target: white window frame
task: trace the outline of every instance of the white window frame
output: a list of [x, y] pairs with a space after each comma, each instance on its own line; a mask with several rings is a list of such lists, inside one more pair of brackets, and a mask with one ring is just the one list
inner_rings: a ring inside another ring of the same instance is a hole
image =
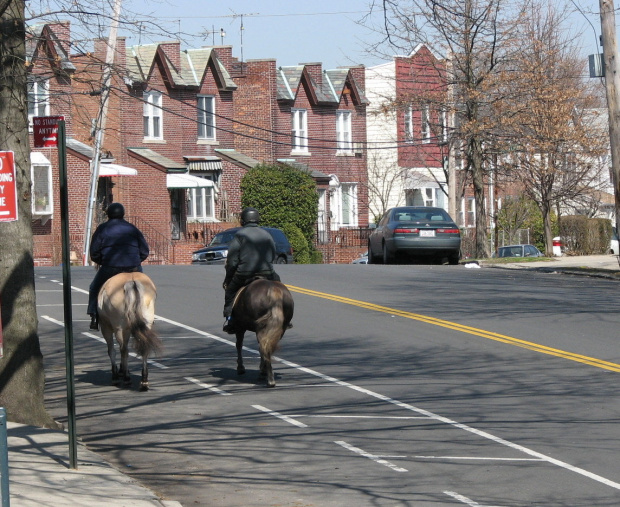
[[216, 135], [215, 100], [215, 96], [211, 95], [197, 95], [198, 133], [198, 139], [203, 140], [216, 140]]
[[409, 143], [413, 143], [413, 108], [410, 104], [405, 110], [404, 119], [404, 138], [405, 142]]
[[31, 152], [31, 209], [33, 215], [49, 215], [53, 214], [53, 200], [52, 165], [50, 161], [41, 153], [37, 152]]
[[33, 117], [50, 116], [49, 79], [39, 78], [31, 75], [28, 80], [27, 100], [28, 106], [28, 113], [29, 131], [33, 132]]
[[426, 104], [422, 107], [421, 114], [421, 128], [422, 142], [426, 144], [430, 143], [431, 137], [430, 111], [430, 105]]
[[[210, 222], [215, 221], [215, 195], [214, 186], [207, 187], [187, 188], [186, 204], [187, 222]], [[191, 173], [192, 176], [201, 177], [208, 180], [201, 174]]]
[[336, 125], [337, 147], [337, 154], [353, 154], [352, 131], [352, 115], [351, 111], [336, 111]]
[[440, 112], [440, 120], [441, 142], [443, 143], [447, 143], [448, 139], [448, 125], [447, 121], [448, 119], [447, 112], [444, 108]]
[[143, 98], [144, 102], [143, 109], [143, 118], [144, 138], [150, 140], [163, 140], [163, 124], [162, 93], [154, 90], [153, 91], [143, 92]]
[[292, 151], [299, 153], [308, 153], [308, 137], [307, 114], [307, 109], [291, 109], [291, 122], [292, 126], [291, 135]]
[[331, 219], [332, 230], [337, 230], [342, 227], [358, 227], [358, 198], [357, 191], [358, 187], [357, 183], [341, 183], [339, 187], [334, 192], [332, 202], [332, 221]]

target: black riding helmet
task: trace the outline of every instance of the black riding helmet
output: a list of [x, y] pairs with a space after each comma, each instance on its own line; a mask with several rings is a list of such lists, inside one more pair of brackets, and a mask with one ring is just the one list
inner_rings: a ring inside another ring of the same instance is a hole
[[106, 213], [109, 219], [119, 219], [124, 217], [125, 211], [123, 205], [120, 203], [116, 202], [109, 205], [106, 211]]
[[260, 216], [258, 210], [249, 206], [248, 208], [243, 209], [240, 219], [241, 225], [243, 226], [249, 223], [254, 223], [258, 224], [260, 220]]

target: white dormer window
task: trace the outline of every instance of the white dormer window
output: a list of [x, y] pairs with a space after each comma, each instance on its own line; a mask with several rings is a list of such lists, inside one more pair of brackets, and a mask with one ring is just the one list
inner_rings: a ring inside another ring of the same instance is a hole
[[163, 124], [162, 96], [161, 92], [155, 91], [151, 91], [149, 92], [144, 92], [143, 97], [144, 102], [143, 109], [144, 138], [159, 140], [163, 139], [162, 122]]
[[198, 98], [198, 139], [207, 140], [215, 140], [216, 137], [215, 132], [215, 96], [199, 95]]
[[37, 77], [30, 76], [28, 80], [27, 89], [28, 95], [27, 99], [28, 103], [28, 112], [29, 128], [32, 132], [33, 117], [50, 116], [49, 89], [49, 80], [36, 78]]
[[337, 145], [337, 153], [352, 153], [353, 148], [352, 143], [352, 135], [351, 120], [352, 116], [351, 111], [338, 111], [336, 114], [336, 123]]
[[292, 117], [292, 137], [291, 141], [292, 147], [292, 151], [306, 153], [308, 152], [308, 138], [307, 115], [307, 109], [291, 109]]

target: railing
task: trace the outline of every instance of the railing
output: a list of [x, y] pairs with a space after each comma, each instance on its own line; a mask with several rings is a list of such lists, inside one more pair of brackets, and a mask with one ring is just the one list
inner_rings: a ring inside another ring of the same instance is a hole
[[174, 251], [174, 243], [167, 237], [160, 232], [147, 222], [138, 216], [132, 217], [125, 216], [125, 219], [140, 229], [148, 243], [150, 251], [148, 263], [153, 264], [175, 264]]

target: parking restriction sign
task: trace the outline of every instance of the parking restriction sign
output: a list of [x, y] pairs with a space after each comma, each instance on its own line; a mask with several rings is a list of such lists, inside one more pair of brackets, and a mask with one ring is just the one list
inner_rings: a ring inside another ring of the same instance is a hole
[[11, 151], [0, 151], [0, 222], [17, 221], [17, 198], [16, 179], [14, 159], [14, 153]]

